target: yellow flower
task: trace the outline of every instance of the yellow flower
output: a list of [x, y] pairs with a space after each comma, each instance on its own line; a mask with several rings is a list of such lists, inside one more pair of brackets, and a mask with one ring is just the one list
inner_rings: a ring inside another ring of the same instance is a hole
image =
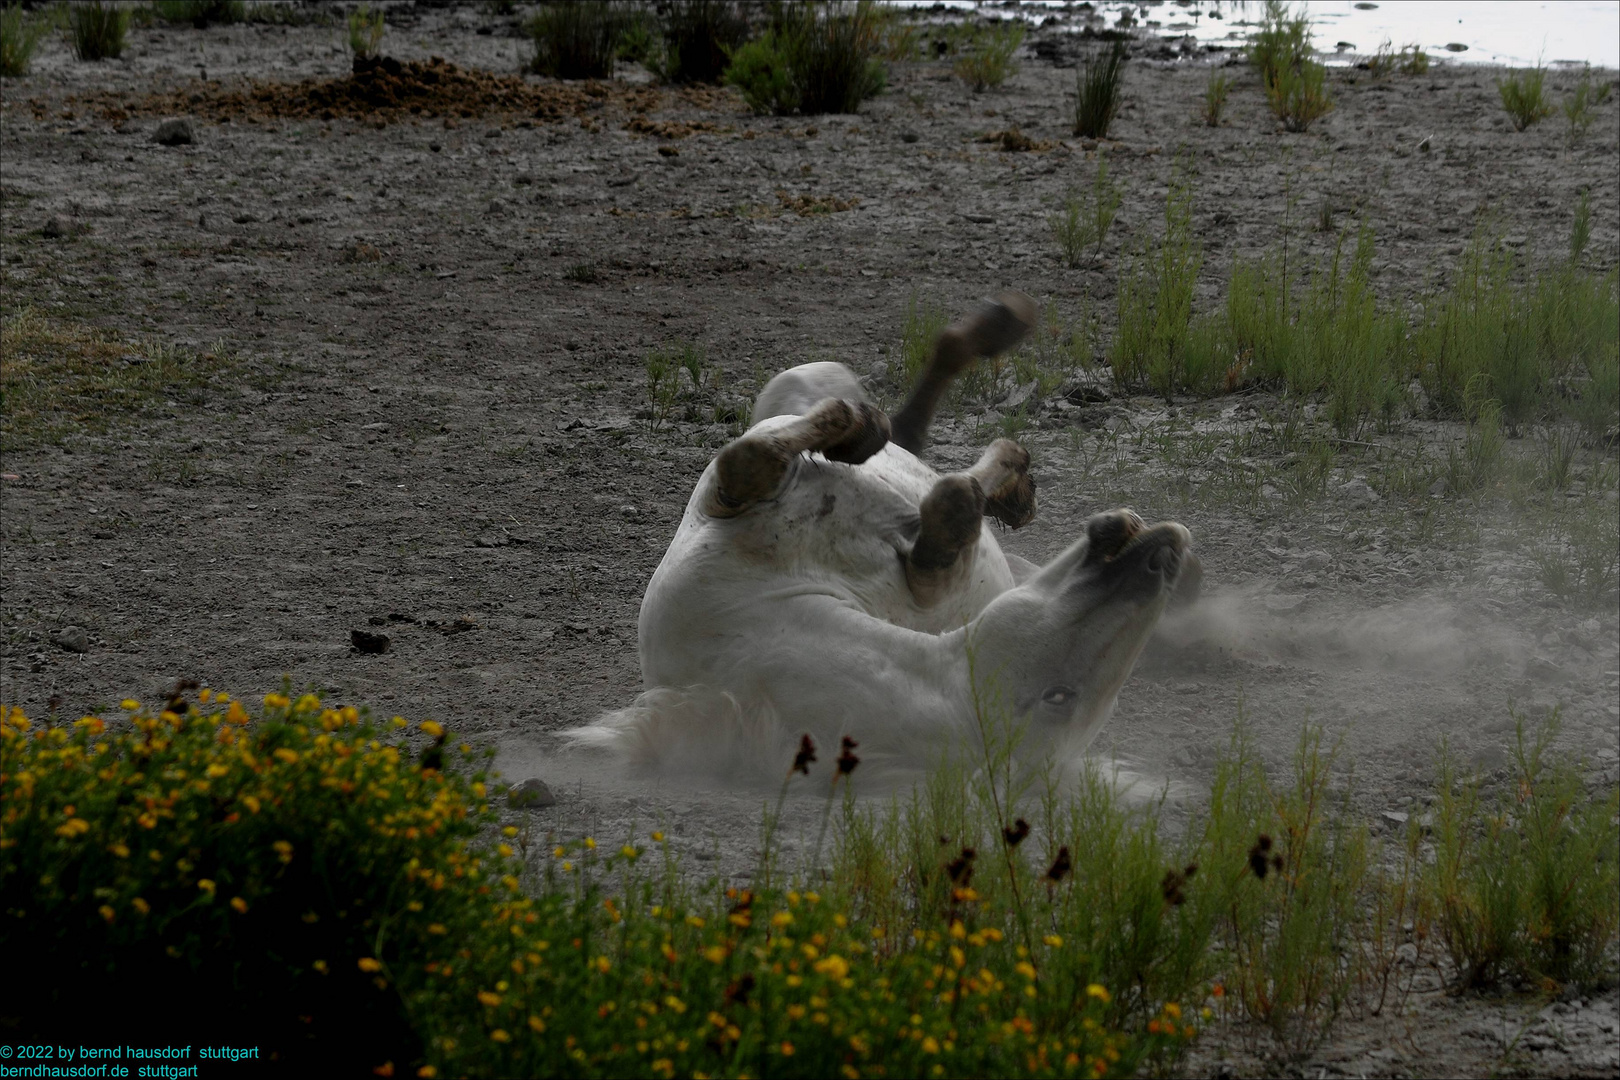
[[131, 904], [136, 910], [140, 914], [144, 916], [148, 914], [150, 910], [150, 906], [147, 901], [140, 897], [136, 897], [132, 899]]
[[586, 837], [583, 842], [586, 848], [592, 850], [596, 849], [596, 843], [592, 837]]
[[514, 826], [505, 826], [502, 831], [502, 835], [508, 838], [516, 837], [519, 830]]
[[922, 1048], [925, 1053], [932, 1054], [937, 1054], [940, 1050], [940, 1045], [934, 1037], [930, 1036], [924, 1039], [922, 1043]]
[[626, 844], [621, 849], [621, 854], [629, 859], [635, 859], [639, 854], [638, 850], [632, 845]]
[[127, 698], [120, 702], [120, 708], [126, 711], [137, 711], [140, 707], [139, 702], [131, 698]]
[[954, 920], [949, 929], [950, 936], [955, 939], [963, 939], [966, 935], [966, 930], [961, 920]]
[[783, 1056], [793, 1056], [795, 1049], [791, 1042], [784, 1040], [780, 1045], [780, 1051]]
[[598, 955], [595, 959], [595, 965], [598, 971], [605, 974], [611, 969], [611, 963], [606, 956]]
[[536, 1015], [531, 1014], [528, 1019], [528, 1026], [537, 1033], [544, 1033], [546, 1029], [546, 1025], [543, 1019]]
[[418, 1069], [417, 1076], [423, 1080], [433, 1080], [437, 1075], [436, 1067], [431, 1065], [425, 1065]]
[[497, 846], [498, 853], [504, 857], [511, 857], [514, 853], [514, 849], [508, 844], [503, 843]]
[[236, 910], [239, 914], [245, 914], [249, 906], [242, 897], [238, 896], [231, 899], [230, 903], [232, 908]]
[[1053, 948], [1060, 948], [1063, 944], [1063, 937], [1053, 934], [1051, 935], [1046, 935], [1044, 939], [1045, 944]]
[[298, 699], [294, 707], [297, 711], [312, 711], [320, 707], [321, 703], [320, 698], [313, 694], [305, 694]]
[[429, 720], [423, 722], [419, 725], [421, 730], [430, 737], [437, 738], [444, 734], [444, 730], [441, 724], [434, 721]]
[[1168, 1002], [1163, 1007], [1163, 1012], [1168, 1016], [1174, 1019], [1180, 1019], [1182, 1015], [1182, 1011], [1179, 1005], [1174, 1002]]
[[499, 995], [488, 991], [479, 991], [477, 994], [478, 1000], [484, 1005], [488, 1007], [495, 1007], [500, 1005], [502, 1000]]
[[815, 962], [814, 969], [819, 973], [828, 975], [835, 979], [841, 980], [847, 976], [849, 971], [848, 961], [836, 954], [832, 954]]
[[651, 839], [656, 843], [663, 843], [665, 838], [663, 832], [659, 831], [656, 831], [651, 834]]
[[1087, 995], [1097, 999], [1106, 1004], [1111, 1001], [1111, 996], [1108, 990], [1103, 986], [1096, 983], [1092, 983], [1087, 986], [1086, 991]]
[[1036, 969], [1027, 961], [1019, 961], [1015, 966], [1015, 970], [1027, 979], [1034, 980], [1036, 977]]
[[366, 972], [378, 972], [382, 970], [382, 964], [374, 958], [367, 957], [359, 959], [358, 964], [359, 970]]
[[510, 1035], [503, 1029], [496, 1029], [491, 1032], [490, 1037], [494, 1041], [504, 1043], [510, 1041]]
[[727, 956], [727, 951], [724, 946], [718, 945], [714, 945], [705, 949], [703, 955], [711, 962], [718, 965], [724, 963]]
[[427, 927], [429, 934], [439, 935], [443, 935], [447, 933], [446, 927], [440, 923], [432, 923]]
[[273, 849], [277, 852], [279, 860], [284, 863], [288, 863], [292, 860], [293, 846], [290, 842], [283, 840], [277, 840], [272, 845]]
[[205, 771], [205, 775], [210, 778], [217, 778], [225, 776], [229, 771], [229, 766], [216, 762], [209, 765]]
[[256, 797], [251, 795], [243, 796], [243, 803], [252, 813], [256, 814], [260, 812], [261, 806], [260, 800]]
[[212, 895], [216, 889], [216, 884], [213, 880], [207, 879], [200, 879], [197, 883], [198, 888]]
[[325, 974], [328, 970], [327, 962], [322, 959], [318, 959], [313, 962], [312, 967], [320, 973]]
[[114, 921], [116, 917], [116, 911], [109, 905], [104, 904], [98, 909], [104, 920], [110, 923]]
[[263, 704], [269, 708], [285, 708], [290, 704], [289, 699], [285, 696], [278, 693], [266, 694], [263, 700]]
[[785, 927], [793, 923], [794, 919], [793, 915], [789, 912], [785, 911], [780, 911], [772, 915], [771, 922], [773, 926], [778, 928]]
[[299, 759], [299, 754], [291, 748], [279, 748], [274, 751], [274, 757], [283, 762], [289, 764], [296, 763]]
[[125, 845], [121, 843], [114, 843], [108, 847], [108, 851], [120, 858], [128, 858], [130, 854], [130, 849]]

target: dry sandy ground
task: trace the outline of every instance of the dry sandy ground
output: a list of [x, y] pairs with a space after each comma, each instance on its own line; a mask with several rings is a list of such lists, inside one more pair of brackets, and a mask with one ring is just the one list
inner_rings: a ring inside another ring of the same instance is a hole
[[[638, 688], [637, 605], [700, 470], [737, 427], [713, 416], [783, 367], [808, 359], [842, 359], [890, 398], [907, 298], [955, 311], [995, 287], [1022, 287], [1074, 323], [1090, 309], [1107, 329], [1125, 255], [1156, 229], [1177, 160], [1194, 174], [1205, 300], [1215, 297], [1231, 256], [1275, 245], [1291, 191], [1296, 246], [1317, 257], [1334, 238], [1307, 228], [1322, 203], [1377, 230], [1380, 292], [1409, 300], [1438, 283], [1483, 214], [1528, 259], [1562, 251], [1578, 189], [1593, 192], [1592, 263], [1611, 268], [1620, 249], [1620, 131], [1612, 98], [1586, 141], [1572, 150], [1555, 122], [1515, 134], [1498, 108], [1492, 70], [1452, 68], [1383, 81], [1335, 70], [1337, 109], [1305, 135], [1282, 134], [1243, 67], [1221, 128], [1196, 119], [1211, 55], [1173, 62], [1152, 48], [1133, 61], [1108, 156], [1126, 199], [1098, 264], [1072, 271], [1058, 262], [1045, 220], [1068, 187], [1089, 181], [1096, 153], [1067, 132], [1072, 52], [1051, 48], [998, 91], [971, 95], [944, 63], [905, 65], [858, 117], [754, 118], [733, 98], [660, 95], [640, 114], [614, 89], [558, 122], [498, 113], [463, 119], [206, 121], [212, 98], [243, 80], [341, 77], [349, 63], [334, 28], [136, 29], [126, 60], [89, 66], [47, 42], [32, 76], [3, 85], [4, 296], [8, 315], [26, 304], [145, 340], [217, 350], [233, 359], [205, 390], [178, 394], [103, 434], [6, 448], [0, 698], [36, 714], [94, 712], [188, 674], [246, 697], [292, 684], [415, 718], [435, 717], [499, 752], [509, 777], [543, 776], [560, 800], [535, 823], [562, 836], [664, 826], [702, 865], [747, 874], [762, 794], [643, 784], [559, 754], [552, 734], [631, 701]], [[1262, 396], [1169, 405], [1148, 398], [1042, 403], [1025, 439], [1035, 454], [1042, 512], [1004, 545], [1038, 561], [1067, 545], [1088, 513], [1122, 503], [1191, 527], [1206, 568], [1209, 602], [1165, 633], [1128, 684], [1100, 745], [1157, 777], [1200, 784], [1242, 705], [1271, 761], [1283, 764], [1306, 717], [1344, 738], [1367, 814], [1411, 807], [1442, 737], [1487, 770], [1505, 764], [1512, 701], [1538, 715], [1562, 705], [1565, 743], [1613, 778], [1620, 706], [1620, 643], [1613, 606], [1552, 597], [1538, 582], [1524, 537], [1535, 529], [1492, 504], [1372, 494], [1344, 462], [1319, 496], [1228, 499], [1196, 463], [1164, 457], [1158, 437], [1263, 424], [1278, 403]], [[1429, 976], [1405, 1018], [1348, 1021], [1302, 1070], [1313, 1075], [1613, 1074], [1620, 1062], [1615, 993], [1585, 1002], [1452, 998]], [[511, 73], [526, 47], [470, 6], [390, 27], [389, 53]], [[681, 340], [699, 344], [721, 376], [717, 396], [656, 426], [647, 419], [646, 351]], [[983, 406], [941, 423], [931, 460], [948, 468], [971, 460], [1005, 411]], [[150, 93], [197, 106], [194, 145], [156, 146]], [[1189, 1070], [1258, 1068], [1241, 1031], [1208, 1038]], [[1455, 426], [1414, 420], [1371, 441], [1455, 444]], [[1010, 154], [975, 139], [1014, 126], [1051, 149]], [[394, 641], [385, 655], [356, 653], [349, 634], [379, 621]], [[84, 653], [52, 644], [68, 625], [86, 630]], [[70, 225], [65, 239], [41, 235], [53, 215]], [[787, 831], [812, 829], [808, 802]]]

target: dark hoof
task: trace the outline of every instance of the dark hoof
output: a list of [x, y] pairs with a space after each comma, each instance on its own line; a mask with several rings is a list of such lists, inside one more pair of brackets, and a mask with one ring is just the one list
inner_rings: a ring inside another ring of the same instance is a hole
[[830, 460], [853, 464], [860, 464], [879, 452], [890, 440], [891, 430], [889, 418], [881, 409], [868, 403], [858, 403], [859, 422], [844, 440], [825, 449], [822, 453]]
[[963, 474], [942, 477], [922, 501], [920, 508], [921, 525], [918, 538], [910, 556], [911, 565], [918, 570], [928, 572], [944, 570], [954, 565], [963, 551], [977, 542], [985, 505], [985, 497], [977, 480]]
[[1033, 477], [1026, 471], [1021, 473], [1011, 482], [986, 499], [985, 515], [993, 518], [1012, 529], [1017, 529], [1029, 523], [1035, 517], [1036, 505], [1035, 493], [1036, 485]]
[[979, 308], [965, 320], [962, 329], [974, 353], [979, 356], [988, 357], [1002, 353], [1016, 346], [1034, 327], [1037, 314], [1036, 304], [1028, 295], [1017, 291], [1006, 291], [982, 302]]

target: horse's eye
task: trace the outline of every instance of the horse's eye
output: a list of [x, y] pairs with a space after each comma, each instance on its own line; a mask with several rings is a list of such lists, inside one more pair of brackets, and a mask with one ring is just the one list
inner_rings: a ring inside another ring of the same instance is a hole
[[1074, 691], [1070, 688], [1065, 686], [1056, 686], [1046, 690], [1042, 697], [1043, 703], [1053, 706], [1065, 706], [1076, 696]]

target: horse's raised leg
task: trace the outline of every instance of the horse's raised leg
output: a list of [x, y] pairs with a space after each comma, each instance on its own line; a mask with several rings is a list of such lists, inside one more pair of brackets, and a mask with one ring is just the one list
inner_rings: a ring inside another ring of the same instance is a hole
[[904, 406], [892, 417], [892, 441], [914, 454], [920, 454], [939, 402], [950, 383], [977, 359], [996, 355], [1016, 345], [1034, 327], [1037, 311], [1034, 301], [1023, 292], [1007, 291], [981, 303], [977, 309], [942, 332], [935, 344], [933, 355]]
[[704, 511], [714, 517], [732, 517], [777, 493], [794, 459], [805, 450], [818, 451], [831, 460], [859, 465], [876, 453], [889, 441], [890, 424], [884, 412], [869, 403], [827, 397], [803, 415], [767, 431], [749, 431], [725, 447], [716, 459], [717, 482], [705, 502]]
[[933, 606], [963, 575], [969, 575], [981, 532], [981, 521], [987, 511], [1016, 527], [1027, 522], [1034, 513], [1034, 484], [1028, 474], [1029, 454], [1010, 439], [997, 439], [981, 456], [978, 462], [966, 472], [941, 477], [921, 503], [918, 539], [905, 559], [907, 581], [914, 599], [923, 607]]

